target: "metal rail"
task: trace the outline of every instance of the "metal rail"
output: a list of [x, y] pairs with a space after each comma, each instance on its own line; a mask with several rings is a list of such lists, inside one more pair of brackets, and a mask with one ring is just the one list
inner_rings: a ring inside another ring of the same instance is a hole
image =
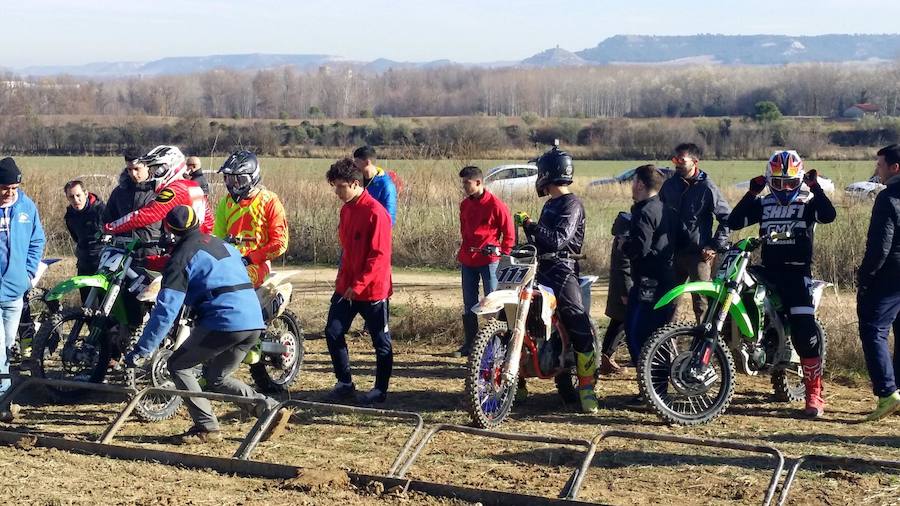
[[[121, 394], [129, 396], [134, 394], [135, 390], [131, 388], [119, 385], [111, 385], [107, 384], [43, 378], [33, 377], [28, 377], [11, 387], [0, 400], [0, 406], [9, 404], [23, 392], [35, 385], [39, 385], [55, 387], [94, 391], [108, 393]], [[2, 375], [4, 376], [8, 378], [12, 375]]]
[[[35, 446], [58, 449], [80, 454], [198, 469], [209, 469], [224, 474], [275, 479], [290, 479], [310, 470], [295, 466], [229, 458], [188, 454], [168, 451], [121, 446], [12, 432], [0, 431], [0, 444], [21, 447]], [[353, 473], [347, 473], [352, 484], [361, 489], [373, 482], [382, 482], [386, 490], [397, 487], [404, 491], [411, 490], [435, 496], [459, 499], [491, 506], [516, 505], [541, 506], [581, 506], [589, 503], [521, 494], [510, 492], [488, 491], [465, 487], [391, 477]]]
[[804, 464], [816, 464], [829, 467], [843, 469], [863, 467], [885, 467], [900, 470], [900, 461], [847, 456], [833, 456], [814, 454], [800, 456], [790, 469], [782, 487], [778, 502], [779, 506], [784, 505], [788, 498], [792, 484], [795, 480], [797, 472]]
[[[776, 462], [763, 502], [764, 506], [770, 505], [774, 496], [784, 465], [784, 458], [782, 453], [776, 448], [764, 445], [756, 445], [727, 440], [686, 437], [682, 436], [617, 430], [606, 430], [592, 439], [592, 450], [596, 450], [597, 446], [604, 440], [614, 438], [637, 440], [657, 441], [689, 445], [711, 447], [736, 450], [754, 453], [760, 453], [770, 455], [775, 458]], [[582, 480], [573, 482], [566, 499], [576, 499], [580, 491]], [[593, 460], [593, 452], [590, 459], [585, 459], [582, 467], [579, 471], [579, 477], [584, 478]]]
[[260, 418], [244, 439], [233, 457], [238, 459], [245, 460], [249, 459], [251, 454], [259, 443], [262, 436], [271, 425], [282, 408], [302, 408], [319, 411], [328, 411], [333, 413], [365, 415], [412, 420], [416, 425], [389, 469], [388, 476], [393, 478], [409, 452], [416, 438], [423, 429], [424, 423], [421, 414], [411, 412], [331, 404], [309, 401], [290, 399], [281, 402], [269, 411], [266, 416]]
[[439, 432], [455, 432], [508, 441], [520, 441], [582, 447], [586, 449], [581, 465], [574, 470], [560, 496], [569, 499], [573, 499], [568, 492], [575, 488], [579, 488], [583, 478], [583, 471], [588, 468], [595, 452], [596, 443], [584, 439], [568, 438], [547, 435], [507, 433], [451, 424], [438, 424], [427, 431], [407, 460], [396, 475], [399, 478], [403, 478], [421, 454], [425, 448]]
[[191, 397], [205, 398], [211, 400], [230, 402], [238, 404], [251, 405], [265, 404], [266, 398], [253, 398], [236, 395], [225, 394], [209, 392], [195, 392], [183, 390], [151, 387], [142, 390], [134, 396], [103, 434], [97, 442], [108, 445], [127, 420], [142, 398], [150, 393], [175, 396], [184, 398]]

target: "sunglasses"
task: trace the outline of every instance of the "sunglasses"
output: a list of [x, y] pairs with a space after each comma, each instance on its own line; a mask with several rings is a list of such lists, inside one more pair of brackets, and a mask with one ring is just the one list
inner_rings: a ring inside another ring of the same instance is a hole
[[671, 159], [672, 163], [677, 164], [682, 164], [687, 162], [688, 161], [692, 161], [697, 162], [698, 160], [696, 158], [688, 156], [676, 156]]
[[801, 184], [800, 178], [792, 177], [772, 176], [769, 182], [773, 190], [780, 191], [791, 191], [797, 189]]

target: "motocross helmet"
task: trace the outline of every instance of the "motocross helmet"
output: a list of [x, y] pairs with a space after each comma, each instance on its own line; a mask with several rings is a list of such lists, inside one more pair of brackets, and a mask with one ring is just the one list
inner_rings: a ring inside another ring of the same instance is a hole
[[161, 145], [139, 158], [139, 162], [147, 166], [149, 170], [150, 180], [156, 184], [154, 188], [157, 193], [170, 184], [175, 181], [183, 178], [187, 170], [185, 157], [178, 147], [172, 146]]
[[539, 197], [547, 196], [547, 186], [551, 184], [562, 186], [572, 184], [574, 175], [574, 168], [571, 155], [559, 149], [558, 145], [555, 146], [540, 156], [536, 161], [536, 165], [538, 170], [535, 185], [536, 192]]
[[261, 177], [258, 159], [256, 155], [249, 151], [242, 150], [234, 153], [225, 161], [218, 172], [224, 174], [224, 183], [231, 197], [236, 202], [247, 198], [253, 189], [259, 185]]
[[768, 187], [780, 205], [788, 205], [796, 199], [800, 191], [804, 170], [802, 160], [795, 150], [778, 151], [771, 156], [767, 165], [765, 175]]

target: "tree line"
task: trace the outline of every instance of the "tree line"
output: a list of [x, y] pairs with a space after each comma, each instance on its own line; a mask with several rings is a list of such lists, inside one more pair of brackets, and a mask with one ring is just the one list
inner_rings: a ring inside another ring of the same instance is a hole
[[884, 115], [900, 115], [900, 65], [894, 63], [877, 64], [802, 64], [766, 67], [688, 66], [600, 66], [535, 69], [517, 68], [486, 69], [455, 66], [425, 69], [390, 70], [382, 73], [367, 73], [351, 66], [329, 66], [305, 73], [291, 67], [250, 72], [221, 69], [188, 75], [120, 78], [99, 80], [66, 76], [25, 80], [11, 73], [0, 73], [0, 116], [64, 114], [79, 115], [197, 117], [260, 119], [277, 119], [434, 116], [597, 117], [618, 118], [752, 116], [759, 101], [772, 101], [785, 116], [836, 116], [852, 104], [863, 102], [876, 103]]

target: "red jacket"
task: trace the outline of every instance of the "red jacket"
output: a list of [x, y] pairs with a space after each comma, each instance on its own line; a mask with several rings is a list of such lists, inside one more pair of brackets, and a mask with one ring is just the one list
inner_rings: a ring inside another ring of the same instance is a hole
[[179, 205], [187, 205], [194, 209], [198, 217], [202, 216], [203, 221], [200, 226], [200, 231], [207, 234], [212, 234], [214, 221], [212, 211], [204, 194], [197, 182], [185, 179], [180, 179], [173, 182], [158, 193], [155, 200], [141, 208], [131, 212], [116, 221], [104, 225], [104, 231], [114, 234], [119, 234], [143, 227], [163, 220], [168, 212], [173, 208]]
[[355, 295], [353, 299], [363, 301], [377, 301], [389, 298], [392, 293], [391, 266], [392, 239], [391, 234], [392, 222], [390, 216], [383, 206], [370, 195], [366, 190], [355, 201], [344, 204], [341, 209], [338, 232], [343, 254], [337, 276], [335, 290], [341, 296], [351, 287]]
[[463, 265], [469, 267], [481, 267], [498, 260], [498, 256], [485, 256], [479, 251], [486, 245], [499, 245], [503, 254], [509, 253], [515, 242], [515, 231], [513, 221], [506, 205], [497, 197], [485, 189], [480, 197], [470, 197], [463, 200], [460, 204], [460, 230], [462, 241], [457, 257], [458, 261]]

